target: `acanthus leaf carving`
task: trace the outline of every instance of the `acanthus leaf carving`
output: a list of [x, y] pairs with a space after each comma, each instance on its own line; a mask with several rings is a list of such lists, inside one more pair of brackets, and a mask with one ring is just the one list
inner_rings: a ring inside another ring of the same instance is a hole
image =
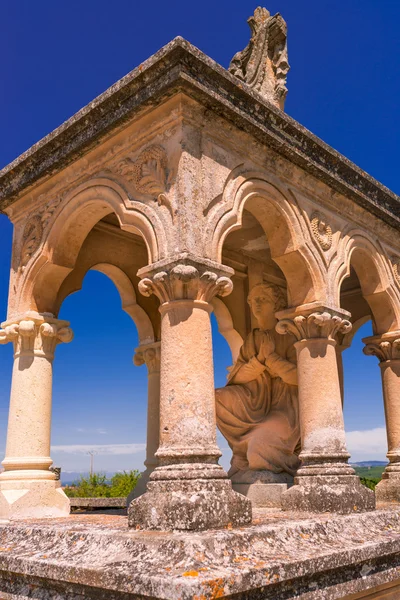
[[363, 349], [365, 355], [378, 357], [380, 362], [385, 362], [391, 360], [400, 360], [400, 332], [396, 331], [392, 335], [388, 334], [381, 336], [374, 336], [363, 340], [366, 345]]
[[145, 196], [149, 196], [160, 205], [165, 205], [168, 209], [173, 219], [174, 217], [174, 211], [171, 203], [167, 195], [168, 181], [168, 159], [167, 154], [162, 146], [153, 144], [143, 150], [135, 160], [129, 157], [120, 160], [114, 167], [115, 171], [124, 177], [127, 181], [131, 182], [137, 191]]
[[0, 329], [0, 344], [4, 344], [10, 342], [14, 343], [15, 357], [24, 354], [31, 354], [52, 359], [57, 344], [61, 342], [68, 343], [73, 339], [73, 333], [67, 322], [52, 318], [44, 317], [36, 313], [28, 313], [17, 322], [4, 325], [4, 329]]
[[154, 343], [142, 345], [135, 350], [133, 361], [135, 366], [141, 366], [146, 364], [149, 374], [155, 373], [160, 371], [160, 366], [161, 344], [160, 342], [154, 342]]
[[323, 250], [326, 251], [330, 249], [332, 245], [333, 237], [332, 229], [330, 225], [326, 223], [326, 221], [320, 213], [316, 212], [312, 214], [310, 222], [313, 235]]
[[43, 232], [43, 227], [40, 215], [35, 215], [29, 219], [25, 226], [22, 236], [21, 258], [20, 263], [22, 268], [24, 268], [39, 248], [41, 243]]
[[316, 312], [306, 315], [298, 315], [292, 318], [285, 318], [279, 321], [276, 326], [276, 331], [281, 334], [285, 334], [290, 333], [294, 335], [298, 341], [316, 338], [322, 338], [331, 340], [335, 340], [336, 335], [339, 333], [345, 334], [351, 331], [352, 325], [350, 321], [334, 314], [325, 311], [323, 312]]
[[204, 302], [210, 302], [215, 295], [227, 296], [233, 289], [233, 285], [229, 277], [215, 273], [207, 269], [200, 268], [187, 264], [174, 264], [170, 269], [157, 272], [151, 277], [144, 277], [139, 283], [139, 290], [143, 295], [148, 296], [155, 294], [159, 299], [161, 303], [165, 303], [175, 300], [182, 300], [186, 299]]

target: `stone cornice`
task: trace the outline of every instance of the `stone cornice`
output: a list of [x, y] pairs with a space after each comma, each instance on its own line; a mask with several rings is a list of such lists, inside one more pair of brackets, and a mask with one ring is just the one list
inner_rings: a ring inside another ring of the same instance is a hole
[[231, 122], [335, 190], [349, 198], [390, 225], [398, 228], [400, 224], [400, 198], [319, 139], [293, 119], [266, 101], [257, 93], [182, 38], [176, 38], [154, 55], [116, 83], [54, 131], [32, 147], [0, 172], [0, 210], [4, 212], [27, 188], [52, 175], [83, 155], [114, 129], [122, 125], [147, 106], [155, 106], [176, 93], [183, 92]]

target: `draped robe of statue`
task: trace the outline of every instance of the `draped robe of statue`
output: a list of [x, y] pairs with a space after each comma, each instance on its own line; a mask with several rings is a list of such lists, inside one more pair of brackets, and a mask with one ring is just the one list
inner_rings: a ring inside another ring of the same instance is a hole
[[[230, 474], [231, 478], [236, 473], [251, 470], [293, 475], [299, 466], [300, 462], [295, 451], [300, 441], [299, 417], [298, 410], [296, 354], [293, 344], [295, 340], [291, 335], [280, 335], [273, 330], [267, 331], [256, 329], [249, 334], [242, 347], [239, 356], [228, 377], [227, 387], [216, 389], [216, 407], [218, 427], [228, 442], [233, 452]], [[258, 357], [263, 336], [272, 337], [275, 343], [275, 351], [269, 355], [264, 364], [259, 362]]]

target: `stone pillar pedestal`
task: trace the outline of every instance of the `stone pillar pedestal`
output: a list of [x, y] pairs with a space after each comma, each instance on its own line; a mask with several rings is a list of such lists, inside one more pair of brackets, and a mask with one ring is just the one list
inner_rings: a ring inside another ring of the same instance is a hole
[[60, 342], [68, 342], [72, 340], [73, 335], [68, 322], [55, 319], [51, 315], [29, 312], [19, 319], [2, 324], [4, 329], [0, 331], [0, 343], [13, 342], [15, 351], [7, 435], [6, 456], [2, 463], [5, 470], [0, 475], [0, 518], [13, 519], [56, 517], [67, 516], [69, 512], [69, 500], [62, 490], [60, 482], [49, 468], [52, 464], [50, 448], [52, 396], [52, 364], [56, 345]]
[[156, 453], [159, 447], [160, 411], [160, 342], [143, 345], [136, 349], [134, 359], [134, 365], [139, 366], [146, 364], [148, 371], [148, 395], [147, 418], [147, 432], [145, 470], [142, 474], [135, 488], [128, 497], [128, 507], [132, 500], [144, 494], [151, 474], [159, 463]]
[[377, 356], [380, 361], [385, 412], [388, 446], [388, 451], [387, 455], [389, 462], [375, 490], [377, 501], [382, 502], [400, 502], [400, 330], [377, 336], [370, 337], [363, 340], [366, 345], [364, 349], [364, 354]]
[[336, 342], [335, 337], [338, 332], [344, 333], [351, 329], [351, 324], [345, 317], [349, 314], [322, 308], [317, 311], [313, 310], [292, 312], [284, 311], [278, 314], [280, 321], [277, 325], [277, 332], [282, 333], [290, 332], [297, 337], [296, 348], [298, 365], [299, 406], [302, 449], [300, 455], [302, 464], [295, 477], [295, 485], [282, 495], [282, 507], [286, 510], [347, 513], [374, 509], [375, 503], [374, 494], [361, 484], [352, 467], [348, 463], [343, 419], [341, 394], [335, 346]]
[[215, 294], [225, 295], [231, 291], [232, 283], [226, 275], [231, 275], [231, 270], [210, 262], [195, 260], [183, 254], [179, 260], [168, 264], [160, 264], [157, 269], [138, 271], [143, 278], [138, 288], [144, 295], [157, 294], [161, 302], [161, 382], [160, 405], [160, 446], [156, 454], [159, 464], [151, 474], [146, 493], [131, 502], [128, 513], [130, 526], [158, 530], [196, 530], [233, 525], [243, 525], [251, 522], [251, 504], [249, 500], [233, 491], [231, 483], [222, 467], [217, 464], [221, 453], [216, 442], [216, 425], [210, 313], [212, 309], [210, 302]]

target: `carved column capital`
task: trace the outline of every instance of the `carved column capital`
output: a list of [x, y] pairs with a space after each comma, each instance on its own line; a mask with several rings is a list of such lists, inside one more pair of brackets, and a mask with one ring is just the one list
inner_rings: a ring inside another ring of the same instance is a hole
[[142, 366], [144, 363], [147, 366], [149, 374], [152, 374], [160, 371], [161, 343], [162, 342], [155, 342], [153, 343], [147, 344], [140, 346], [136, 349], [134, 354], [133, 361], [135, 366]]
[[144, 296], [156, 295], [162, 304], [177, 300], [194, 300], [209, 303], [215, 295], [226, 296], [232, 291], [233, 285], [230, 278], [233, 273], [232, 269], [211, 261], [197, 259], [187, 254], [183, 254], [173, 261], [162, 261], [151, 268], [142, 269], [137, 273], [142, 279], [139, 284], [139, 290]]
[[395, 331], [380, 335], [368, 337], [363, 339], [365, 346], [363, 350], [364, 354], [377, 356], [381, 363], [392, 360], [400, 360], [400, 331]]
[[15, 319], [3, 323], [0, 332], [0, 344], [4, 344], [10, 342], [14, 344], [15, 357], [31, 354], [35, 356], [45, 357], [53, 360], [55, 348], [59, 342], [69, 343], [73, 338], [73, 333], [69, 326], [69, 322], [57, 319], [48, 313], [41, 314], [31, 311]]
[[276, 331], [281, 334], [291, 333], [296, 337], [297, 341], [313, 339], [325, 339], [335, 341], [338, 333], [344, 334], [351, 331], [352, 325], [350, 321], [346, 317], [350, 316], [346, 311], [341, 312], [323, 307], [321, 307], [317, 310], [306, 309], [303, 313], [300, 308], [291, 313], [288, 311], [282, 311], [276, 315], [280, 319], [276, 326]]

